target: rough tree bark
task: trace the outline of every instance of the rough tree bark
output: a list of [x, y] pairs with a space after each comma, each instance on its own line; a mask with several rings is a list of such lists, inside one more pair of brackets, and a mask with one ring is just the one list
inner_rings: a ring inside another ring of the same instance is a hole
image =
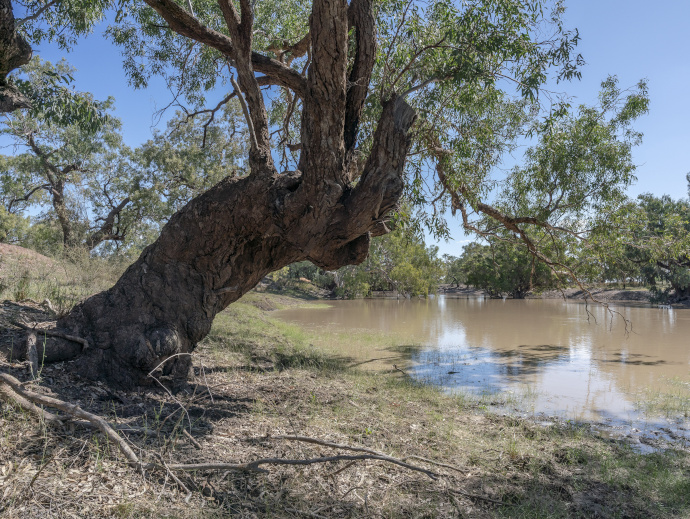
[[29, 62], [32, 56], [32, 49], [25, 39], [16, 31], [16, 23], [13, 12], [11, 0], [0, 0], [0, 113], [10, 112], [20, 108], [29, 108], [29, 101], [8, 81], [7, 76], [11, 71]]
[[[370, 154], [356, 183], [351, 178], [352, 153], [356, 145], [359, 119], [374, 64], [375, 39], [371, 0], [314, 0], [309, 30], [313, 60], [305, 77], [280, 62], [252, 52], [252, 1], [240, 0], [240, 12], [230, 0], [218, 0], [231, 38], [204, 27], [173, 0], [146, 0], [176, 32], [220, 50], [234, 64], [242, 94], [248, 106], [253, 134], [249, 155], [250, 174], [243, 178], [228, 178], [195, 199], [170, 219], [157, 241], [148, 247], [112, 288], [86, 300], [58, 322], [59, 330], [87, 339], [89, 347], [56, 339], [47, 342], [46, 361], [76, 358], [78, 369], [86, 376], [125, 386], [147, 383], [147, 373], [167, 359], [164, 372], [184, 381], [191, 363], [188, 354], [209, 331], [215, 315], [255, 286], [267, 273], [305, 258], [328, 270], [363, 261], [368, 253], [370, 237], [387, 231], [382, 219], [395, 207], [403, 188], [402, 173], [410, 142], [408, 131], [417, 116], [403, 99], [394, 95], [384, 103]], [[275, 84], [292, 90], [303, 101], [301, 155], [298, 171], [278, 173], [271, 157], [268, 120], [256, 72], [262, 72], [261, 84]], [[355, 28], [355, 49], [348, 49], [348, 29]]]

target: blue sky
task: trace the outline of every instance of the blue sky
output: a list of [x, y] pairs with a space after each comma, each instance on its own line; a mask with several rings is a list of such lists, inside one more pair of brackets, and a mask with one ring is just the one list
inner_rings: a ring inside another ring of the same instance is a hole
[[[690, 171], [690, 43], [687, 24], [690, 20], [690, 0], [669, 0], [652, 5], [648, 0], [566, 0], [566, 27], [578, 28], [581, 38], [578, 49], [587, 63], [582, 70], [582, 81], [558, 85], [558, 89], [575, 97], [574, 104], [592, 104], [596, 102], [600, 82], [610, 74], [618, 75], [621, 87], [634, 86], [641, 78], [647, 78], [651, 100], [650, 113], [639, 121], [636, 127], [645, 134], [643, 144], [634, 150], [638, 181], [630, 190], [631, 197], [646, 192], [671, 195], [676, 198], [687, 196], [686, 173]], [[170, 97], [161, 81], [153, 81], [147, 90], [134, 90], [128, 85], [122, 69], [119, 49], [95, 32], [68, 54], [48, 45], [37, 49], [37, 55], [55, 62], [63, 56], [78, 69], [76, 77], [78, 89], [92, 92], [99, 100], [111, 95], [116, 98], [116, 115], [122, 119], [124, 139], [132, 147], [149, 138], [154, 123], [153, 112], [167, 104]], [[467, 240], [458, 223], [453, 222], [451, 228], [455, 241], [438, 244], [442, 253], [458, 255]]]

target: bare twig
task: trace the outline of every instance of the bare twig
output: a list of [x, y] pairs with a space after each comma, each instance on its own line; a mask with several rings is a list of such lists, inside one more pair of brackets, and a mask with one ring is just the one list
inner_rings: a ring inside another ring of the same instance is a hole
[[462, 490], [453, 488], [449, 488], [448, 491], [473, 499], [480, 500], [496, 504], [503, 506], [513, 506], [512, 504], [508, 503], [498, 500], [493, 499], [483, 496], [466, 492]]
[[462, 473], [468, 473], [469, 471], [465, 469], [462, 469], [458, 467], [440, 462], [415, 455], [409, 455], [402, 459], [402, 461], [406, 461], [410, 459], [415, 459], [431, 464], [441, 467], [456, 471]]
[[201, 444], [185, 429], [183, 427], [182, 431], [183, 433], [197, 449], [201, 450], [202, 448]]
[[191, 356], [191, 353], [182, 352], [172, 355], [168, 357], [161, 362], [148, 373], [148, 377], [152, 378], [158, 384], [165, 390], [168, 394], [180, 407], [184, 412], [191, 428], [192, 423], [191, 419], [188, 413], [186, 408], [172, 393], [169, 389], [156, 378], [153, 374], [155, 371], [169, 360], [180, 356], [187, 355]]
[[51, 330], [34, 327], [17, 321], [13, 321], [13, 324], [25, 330], [32, 332], [37, 332], [49, 336], [61, 338], [73, 342], [75, 342], [82, 345], [82, 351], [86, 350], [89, 346], [89, 343], [86, 339], [54, 330]]
[[239, 86], [234, 78], [231, 74], [230, 79], [231, 83], [240, 102], [247, 124], [248, 128], [254, 147], [254, 149], [258, 149], [258, 142], [253, 123], [251, 117], [249, 109], [246, 101]]

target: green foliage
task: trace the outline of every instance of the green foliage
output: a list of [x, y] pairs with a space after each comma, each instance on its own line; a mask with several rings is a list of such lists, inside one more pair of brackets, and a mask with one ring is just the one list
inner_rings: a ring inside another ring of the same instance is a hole
[[459, 269], [464, 274], [467, 284], [481, 290], [485, 291], [489, 296], [498, 298], [508, 296], [515, 298], [523, 298], [531, 290], [544, 290], [554, 287], [556, 280], [551, 271], [546, 265], [539, 261], [523, 246], [503, 241], [495, 240], [486, 245], [471, 243], [464, 247], [462, 256], [458, 259]]
[[338, 271], [336, 279], [338, 287], [335, 292], [342, 297], [358, 297], [366, 294], [371, 290], [395, 291], [408, 296], [426, 296], [436, 291], [443, 274], [443, 262], [438, 256], [438, 248], [434, 246], [427, 247], [422, 238], [401, 225], [391, 233], [372, 240], [369, 256], [361, 265], [345, 267]]
[[444, 273], [443, 261], [438, 258], [438, 250], [435, 246], [427, 247], [422, 238], [400, 227], [391, 233], [372, 240], [369, 257], [360, 265], [351, 265], [343, 267], [334, 272], [326, 272], [307, 261], [292, 264], [270, 274], [271, 280], [281, 288], [298, 287], [302, 283], [308, 282], [318, 288], [332, 291], [336, 297], [352, 299], [369, 296], [372, 291], [395, 291], [408, 297], [415, 296], [426, 296], [436, 291]]
[[[10, 137], [21, 152], [13, 156], [0, 156], [0, 239], [53, 254], [64, 246], [82, 246], [106, 254], [133, 248], [139, 250], [152, 241], [168, 218], [188, 201], [227, 176], [244, 174], [237, 159], [245, 153], [245, 122], [236, 100], [227, 104], [204, 121], [179, 113], [170, 121], [166, 133], [158, 132], [138, 149], [132, 151], [121, 142], [119, 120], [111, 115], [114, 100], [96, 101], [90, 94], [77, 91], [71, 87], [73, 69], [63, 61], [55, 65], [37, 58], [24, 68], [18, 84], [32, 100], [32, 109], [8, 114], [2, 133]], [[111, 224], [105, 225], [109, 214], [113, 214]]]
[[639, 266], [643, 277], [652, 287], [658, 300], [666, 302], [690, 299], [690, 200], [684, 199], [675, 200], [667, 195], [656, 197], [650, 194], [642, 194], [638, 198], [630, 235], [626, 237], [625, 258], [630, 262]]
[[444, 282], [448, 284], [453, 284], [459, 287], [461, 284], [465, 284], [467, 280], [467, 275], [463, 267], [463, 259], [446, 254], [444, 254], [443, 259], [445, 266], [445, 273]]
[[87, 35], [92, 32], [94, 26], [102, 20], [108, 10], [118, 5], [122, 8], [127, 4], [127, 0], [75, 0], [51, 2], [44, 0], [28, 0], [23, 2], [15, 2], [20, 4], [20, 11], [16, 11], [18, 30], [27, 38], [30, 43], [39, 44], [45, 41], [56, 43], [61, 49], [70, 49], [76, 42], [79, 37]]
[[[32, 100], [33, 107], [25, 111], [16, 111], [8, 115], [1, 133], [9, 137], [21, 152], [13, 156], [0, 156], [0, 196], [3, 206], [4, 222], [13, 222], [12, 229], [5, 230], [6, 240], [39, 247], [43, 252], [51, 252], [61, 242], [70, 246], [84, 242], [99, 220], [104, 218], [116, 202], [125, 197], [128, 149], [123, 145], [119, 134], [120, 122], [108, 113], [112, 109], [113, 99], [97, 102], [90, 94], [79, 92], [70, 87], [73, 69], [63, 61], [55, 65], [35, 58], [22, 69], [22, 77], [16, 82]], [[51, 231], [59, 220], [63, 235], [59, 238]], [[24, 215], [30, 210], [34, 213], [29, 227]]]
[[[355, 160], [367, 155], [383, 104], [394, 92], [404, 95], [418, 115], [406, 168], [406, 197], [414, 208], [403, 208], [403, 221], [417, 231], [424, 225], [437, 236], [448, 237], [447, 212], [461, 215], [466, 229], [491, 239], [522, 243], [533, 256], [545, 263], [566, 282], [579, 273], [595, 276], [584, 260], [586, 253], [594, 254], [598, 265], [614, 265], [597, 245], [582, 245], [604, 229], [623, 225], [624, 191], [635, 178], [630, 149], [642, 139], [631, 124], [649, 108], [645, 82], [630, 91], [621, 90], [614, 76], [603, 82], [598, 106], [572, 108], [566, 101], [545, 108], [539, 95], [547, 81], [579, 78], [582, 59], [576, 52], [579, 35], [563, 26], [564, 3], [535, 0], [435, 0], [429, 3], [377, 0], [374, 4], [377, 44], [369, 95], [363, 108]], [[228, 175], [245, 175], [246, 133], [236, 100], [228, 101], [233, 65], [218, 51], [178, 34], [143, 2], [101, 0], [53, 6], [22, 26], [32, 42], [48, 39], [68, 47], [76, 36], [88, 32], [108, 8], [117, 7], [107, 35], [123, 49], [125, 71], [134, 87], [145, 87], [153, 76], [163, 77], [179, 103], [189, 104], [186, 115], [177, 114], [165, 133], [159, 133], [137, 151], [120, 149], [112, 155], [108, 182], [82, 173], [81, 187], [66, 194], [69, 200], [89, 200], [88, 209], [62, 215], [75, 222], [75, 235], [86, 236], [93, 224], [118, 199], [131, 198], [118, 223], [128, 234], [127, 240], [116, 240], [117, 247], [140, 247], [150, 241], [170, 215], [190, 199]], [[374, 241], [364, 272], [350, 266], [332, 279], [344, 297], [387, 286], [408, 294], [427, 293], [436, 282], [441, 268], [436, 253], [402, 249], [397, 237]], [[46, 126], [79, 128], [83, 134], [100, 134], [117, 126], [108, 112], [111, 101], [99, 103], [70, 89], [70, 70], [45, 71], [41, 80], [18, 80], [35, 102], [27, 118], [41, 118]], [[308, 76], [309, 56], [285, 50], [307, 34], [311, 5], [308, 0], [266, 1], [254, 4], [253, 49]], [[273, 154], [285, 170], [298, 168], [299, 154], [289, 146], [300, 142], [302, 101], [286, 89], [272, 88], [265, 97], [272, 131]], [[229, 33], [218, 3], [212, 0], [191, 0], [182, 4], [204, 26], [225, 35]], [[524, 163], [497, 180], [495, 172], [505, 155], [530, 138], [534, 144], [526, 153]], [[17, 200], [36, 184], [26, 175], [31, 167], [12, 165]], [[22, 221], [4, 216], [2, 228], [17, 226], [17, 230], [4, 233], [19, 241]], [[205, 109], [210, 94], [224, 96], [214, 110]], [[32, 200], [46, 205], [46, 193], [39, 189]], [[99, 197], [97, 187], [112, 189], [116, 196]], [[45, 4], [30, 2], [27, 13], [35, 13]], [[354, 160], [353, 178], [361, 171], [361, 161]], [[37, 221], [51, 223], [46, 209]], [[115, 246], [107, 243], [99, 250], [109, 253]]]

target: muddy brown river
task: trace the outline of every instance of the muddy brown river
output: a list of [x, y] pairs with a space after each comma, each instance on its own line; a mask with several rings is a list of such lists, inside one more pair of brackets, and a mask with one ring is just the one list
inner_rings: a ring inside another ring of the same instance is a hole
[[673, 430], [687, 436], [690, 407], [690, 309], [663, 309], [647, 305], [619, 305], [612, 307], [629, 321], [628, 327], [620, 316], [612, 316], [601, 306], [558, 300], [494, 300], [479, 298], [462, 299], [441, 296], [425, 300], [381, 300], [331, 301], [324, 309], [289, 309], [275, 313], [279, 318], [323, 334], [323, 342], [317, 345], [352, 359], [352, 363], [371, 369], [390, 370], [394, 364], [415, 378], [441, 387], [448, 391], [482, 395], [489, 404], [494, 394], [507, 408], [564, 419], [628, 425], [634, 431], [636, 427], [663, 428], [666, 422], [673, 424]]

